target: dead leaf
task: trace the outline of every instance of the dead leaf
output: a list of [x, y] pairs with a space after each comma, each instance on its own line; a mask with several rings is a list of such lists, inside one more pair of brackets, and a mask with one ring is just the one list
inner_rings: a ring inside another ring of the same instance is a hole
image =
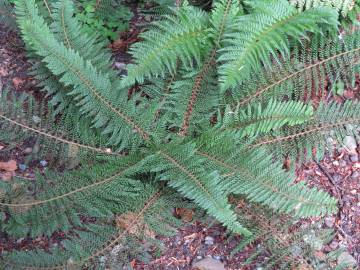
[[16, 90], [19, 90], [20, 86], [22, 86], [25, 81], [24, 79], [18, 77], [14, 77], [12, 81], [14, 86]]
[[155, 238], [155, 233], [149, 228], [147, 224], [144, 224], [143, 219], [141, 216], [140, 218], [134, 213], [130, 212], [121, 215], [116, 218], [116, 223], [117, 227], [127, 231], [127, 232], [136, 236], [140, 236], [143, 235], [147, 237], [154, 238]]
[[175, 211], [177, 216], [181, 218], [183, 221], [188, 222], [192, 221], [193, 217], [194, 211], [193, 209], [181, 208], [176, 208]]
[[301, 264], [297, 266], [296, 270], [313, 270], [313, 268], [308, 264]]
[[3, 77], [7, 76], [8, 74], [8, 72], [5, 68], [1, 67], [0, 68], [0, 76]]
[[136, 264], [136, 260], [134, 259], [133, 259], [130, 264], [132, 268], [135, 268]]
[[6, 171], [8, 172], [12, 172], [16, 170], [17, 170], [17, 162], [14, 160], [10, 160], [6, 162], [0, 162], [0, 170]]
[[0, 173], [1, 180], [6, 181], [10, 181], [15, 174], [14, 172], [3, 172], [5, 173]]
[[321, 260], [325, 260], [326, 258], [326, 254], [325, 256], [324, 252], [320, 251], [315, 251], [314, 253], [315, 257], [316, 257]]

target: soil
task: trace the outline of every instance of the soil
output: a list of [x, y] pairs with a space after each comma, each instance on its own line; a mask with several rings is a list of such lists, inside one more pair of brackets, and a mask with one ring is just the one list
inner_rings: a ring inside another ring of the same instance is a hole
[[[339, 200], [339, 213], [323, 226], [332, 227], [335, 231], [335, 237], [332, 242], [324, 246], [321, 252], [327, 254], [339, 246], [345, 247], [354, 258], [360, 263], [360, 150], [358, 146], [357, 153], [351, 155], [339, 144], [337, 150], [328, 154], [325, 159], [318, 163], [310, 162], [297, 169], [298, 181], [305, 181], [311, 186], [315, 186], [328, 192]], [[191, 222], [186, 226], [180, 229], [174, 237], [159, 237], [164, 243], [165, 248], [161, 255], [146, 264], [138, 262], [133, 263], [136, 269], [191, 269], [194, 262], [205, 257], [211, 257], [224, 263], [228, 270], [243, 269], [256, 269], [256, 263], [247, 268], [241, 266], [246, 259], [254, 251], [256, 243], [247, 247], [241, 252], [231, 258], [230, 254], [237, 241], [236, 238], [229, 240], [224, 228], [219, 225], [210, 226], [197, 222]], [[17, 34], [0, 25], [0, 85], [12, 85], [16, 91], [24, 91], [41, 96], [32, 77], [27, 74], [31, 65], [27, 60], [24, 52], [22, 43]], [[5, 251], [18, 250], [27, 250], [37, 248], [42, 248], [46, 250], [53, 245], [59, 245], [66, 237], [63, 232], [58, 232], [49, 237], [39, 237], [35, 239], [15, 239], [7, 237], [5, 233], [0, 233], [0, 254]], [[110, 46], [114, 53], [114, 62], [128, 63], [131, 59], [127, 53], [128, 45], [138, 40], [138, 35], [141, 30], [137, 23], [145, 18], [138, 15], [132, 21], [130, 31], [122, 34], [119, 39]], [[354, 89], [346, 89], [344, 97], [338, 98], [340, 103], [345, 99], [351, 99], [360, 97], [360, 83], [358, 80]], [[17, 148], [11, 157], [2, 156], [0, 151], [0, 160], [15, 159], [20, 165], [24, 160], [24, 148]], [[23, 178], [34, 179], [33, 167], [22, 171], [18, 169], [15, 173]], [[206, 243], [205, 239], [208, 235], [214, 239], [212, 244]], [[304, 224], [313, 220], [304, 220]]]

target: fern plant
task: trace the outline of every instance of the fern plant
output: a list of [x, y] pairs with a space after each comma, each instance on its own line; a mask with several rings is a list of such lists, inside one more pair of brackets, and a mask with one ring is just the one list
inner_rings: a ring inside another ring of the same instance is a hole
[[[318, 159], [323, 156], [325, 139], [331, 135], [340, 138], [355, 131], [360, 121], [360, 104], [354, 100], [342, 105], [324, 102], [313, 104], [310, 97], [320, 95], [338, 78], [346, 79], [359, 62], [360, 34], [356, 32], [340, 40], [336, 39], [337, 11], [327, 7], [317, 7], [301, 12], [284, 0], [250, 1], [242, 5], [236, 0], [218, 0], [208, 13], [185, 2], [153, 24], [132, 48], [133, 63], [127, 66], [127, 75], [121, 78], [110, 67], [110, 55], [97, 35], [85, 33], [74, 15], [74, 6], [71, 0], [43, 1], [15, 0], [17, 22], [30, 59], [35, 64], [32, 73], [49, 96], [49, 104], [40, 104], [29, 97], [19, 97], [6, 90], [1, 95], [0, 120], [3, 141], [13, 142], [36, 141], [43, 155], [54, 162], [52, 169], [36, 176], [38, 180], [30, 183], [18, 177], [9, 182], [0, 182], [1, 208], [8, 216], [1, 226], [9, 234], [17, 237], [47, 235], [59, 230], [69, 233], [69, 238], [50, 250], [17, 251], [5, 256], [2, 264], [11, 269], [106, 269], [119, 253], [128, 254], [145, 239], [155, 244], [154, 233], [171, 234], [179, 223], [171, 214], [172, 207], [199, 207], [234, 233], [251, 238], [252, 232], [234, 210], [234, 206], [228, 199], [230, 194], [275, 212], [300, 217], [322, 216], [336, 212], [338, 202], [327, 193], [294, 181], [294, 168], [282, 170], [282, 158], [286, 155], [301, 161], [313, 158], [314, 148]], [[57, 161], [75, 159], [80, 163], [75, 169], [63, 172], [66, 164]]]

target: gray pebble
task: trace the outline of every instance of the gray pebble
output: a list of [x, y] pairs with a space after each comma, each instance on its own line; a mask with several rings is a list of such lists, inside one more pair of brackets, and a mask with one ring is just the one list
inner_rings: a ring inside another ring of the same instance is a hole
[[347, 251], [341, 253], [337, 260], [339, 265], [350, 266], [356, 266], [357, 264], [357, 262], [354, 257], [349, 254], [350, 253], [346, 252]]
[[206, 236], [205, 239], [205, 244], [208, 245], [213, 245], [214, 243], [214, 238], [210, 236]]
[[25, 147], [24, 153], [28, 154], [32, 153], [32, 149], [33, 150], [31, 147], [27, 147], [26, 149]]
[[355, 171], [351, 174], [351, 178], [354, 180], [359, 180], [360, 178], [360, 172], [359, 171]]
[[332, 228], [334, 226], [335, 222], [335, 218], [333, 217], [326, 217], [324, 221], [325, 224], [328, 228]]
[[358, 162], [359, 160], [358, 155], [351, 155], [350, 158], [351, 161], [354, 162]]

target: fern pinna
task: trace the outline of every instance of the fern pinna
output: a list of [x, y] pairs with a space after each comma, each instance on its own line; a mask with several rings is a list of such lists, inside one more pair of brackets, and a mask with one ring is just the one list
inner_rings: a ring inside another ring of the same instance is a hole
[[[212, 10], [207, 12], [184, 2], [154, 23], [141, 36], [142, 40], [131, 47], [133, 61], [127, 68], [127, 75], [121, 78], [111, 69], [110, 55], [97, 35], [83, 33], [81, 26], [74, 16], [75, 8], [71, 0], [38, 1], [15, 0], [17, 22], [30, 59], [35, 64], [32, 73], [49, 97], [49, 105], [40, 104], [29, 97], [18, 97], [10, 91], [2, 91], [0, 108], [1, 142], [35, 140], [43, 155], [52, 161], [53, 169], [39, 174], [35, 183], [16, 178], [10, 182], [0, 182], [1, 208], [8, 215], [0, 227], [14, 237], [49, 235], [59, 230], [68, 232], [69, 238], [47, 251], [39, 250], [14, 252], [5, 256], [2, 262], [10, 269], [105, 269], [114, 263], [114, 256], [125, 264], [134, 254], [144, 238], [156, 245], [151, 232], [170, 234], [180, 222], [170, 213], [173, 207], [199, 207], [223, 224], [234, 234], [240, 234], [247, 239], [253, 239], [254, 229], [247, 226], [258, 222], [241, 211], [235, 211], [229, 196], [242, 199], [274, 214], [287, 214], [296, 217], [321, 216], [337, 212], [337, 201], [328, 194], [300, 183], [294, 183], [294, 169], [282, 170], [282, 157], [287, 156], [302, 162], [314, 158], [322, 159], [325, 149], [324, 140], [330, 136], [342, 137], [355, 131], [360, 121], [360, 104], [354, 100], [341, 105], [324, 101], [313, 105], [311, 96], [322, 96], [328, 85], [339, 80], [349, 80], [359, 60], [360, 35], [357, 31], [339, 40], [337, 36], [338, 13], [330, 7], [316, 7], [300, 11], [284, 0], [255, 1], [215, 0]], [[76, 169], [62, 171], [76, 158]], [[137, 90], [129, 96], [129, 89], [135, 86]], [[85, 221], [90, 216], [93, 222]]]

